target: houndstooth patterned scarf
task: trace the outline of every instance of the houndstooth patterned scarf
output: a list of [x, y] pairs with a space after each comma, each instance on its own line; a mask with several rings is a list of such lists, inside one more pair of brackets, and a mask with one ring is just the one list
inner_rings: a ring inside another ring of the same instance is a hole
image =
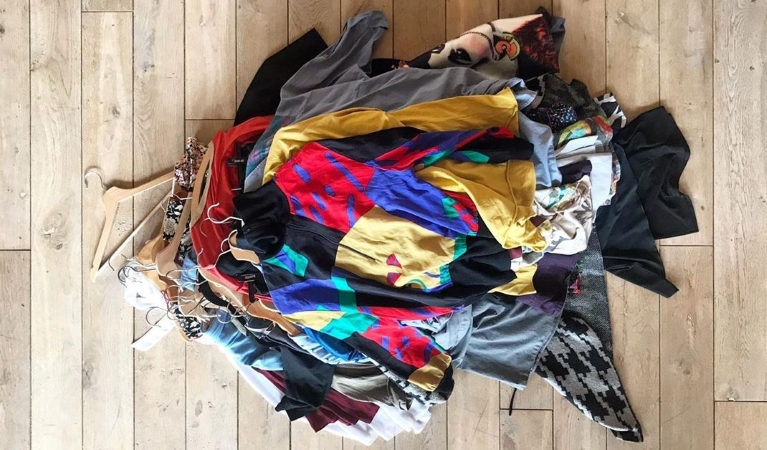
[[630, 405], [613, 362], [597, 335], [586, 322], [565, 312], [559, 327], [541, 357], [536, 372], [557, 390], [564, 397], [590, 419], [611, 430], [616, 437], [625, 441], [638, 442], [643, 440], [641, 427]]

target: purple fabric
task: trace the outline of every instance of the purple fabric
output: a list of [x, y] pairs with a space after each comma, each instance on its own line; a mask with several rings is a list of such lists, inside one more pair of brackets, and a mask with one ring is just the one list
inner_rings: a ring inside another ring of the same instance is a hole
[[569, 279], [579, 259], [579, 254], [571, 255], [563, 255], [547, 253], [538, 262], [537, 269], [533, 277], [533, 284], [537, 290], [535, 294], [520, 296], [518, 301], [529, 306], [537, 308], [551, 315], [559, 315], [563, 308], [569, 285]]

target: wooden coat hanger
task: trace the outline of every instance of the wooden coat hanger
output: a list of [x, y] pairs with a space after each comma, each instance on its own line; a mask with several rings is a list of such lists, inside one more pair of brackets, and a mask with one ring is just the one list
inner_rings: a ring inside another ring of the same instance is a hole
[[254, 251], [244, 249], [237, 247], [237, 232], [234, 232], [229, 239], [229, 243], [231, 252], [234, 258], [240, 261], [250, 262], [257, 265], [260, 264], [260, 259]]
[[295, 336], [301, 333], [301, 331], [297, 326], [286, 319], [278, 312], [273, 311], [266, 307], [262, 302], [262, 300], [257, 300], [256, 302], [249, 304], [246, 309], [246, 313], [251, 316], [270, 320], [276, 324], [291, 336]]
[[181, 241], [182, 236], [191, 213], [191, 207], [188, 200], [184, 205], [178, 224], [177, 224], [173, 238], [168, 245], [157, 253], [155, 259], [156, 269], [161, 276], [167, 277], [169, 273], [179, 270], [179, 268], [175, 261]]
[[[195, 224], [201, 216], [206, 202], [202, 199], [206, 199], [210, 183], [207, 183], [204, 176], [210, 165], [215, 148], [211, 141], [201, 162], [193, 188], [191, 199], [191, 220], [190, 224]], [[205, 187], [203, 190], [203, 183], [205, 183]]]
[[[136, 187], [127, 189], [112, 187], [107, 190], [102, 197], [102, 201], [105, 207], [105, 223], [95, 252], [93, 261], [90, 272], [91, 281], [95, 281], [97, 276], [100, 271], [112, 257], [124, 247], [132, 238], [136, 236], [140, 229], [148, 223], [151, 217], [156, 211], [161, 210], [163, 204], [167, 196], [162, 199], [133, 230], [130, 235], [123, 240], [114, 251], [107, 257], [106, 261], [102, 262], [107, 244], [116, 215], [118, 204], [123, 201], [174, 179], [174, 172], [169, 172]], [[96, 171], [87, 171], [85, 177], [93, 173], [100, 175]]]

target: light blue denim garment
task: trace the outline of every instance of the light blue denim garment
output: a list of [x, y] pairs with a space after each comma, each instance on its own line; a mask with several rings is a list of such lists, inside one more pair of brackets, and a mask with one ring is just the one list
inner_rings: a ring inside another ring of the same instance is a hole
[[191, 290], [195, 290], [198, 276], [196, 255], [191, 248], [184, 257], [180, 278], [180, 284], [184, 289]]
[[[204, 333], [210, 340], [220, 346], [242, 364], [265, 370], [282, 370], [282, 363], [279, 351], [270, 350], [259, 357], [257, 353], [258, 343], [251, 337], [241, 332], [235, 324], [231, 323], [231, 316], [227, 313], [220, 310], [217, 320], [213, 320], [208, 328]], [[367, 357], [353, 350], [334, 348], [330, 350], [305, 333], [290, 337], [297, 345], [323, 362], [335, 365], [353, 362], [362, 363], [371, 361]]]
[[275, 371], [282, 370], [282, 361], [279, 351], [273, 350], [268, 350], [265, 354], [258, 355], [258, 351], [259, 345], [252, 336], [242, 333], [235, 324], [231, 322], [231, 316], [224, 311], [220, 311], [217, 319], [213, 320], [208, 328], [203, 334], [216, 344], [220, 346], [229, 354], [242, 364], [264, 370]]

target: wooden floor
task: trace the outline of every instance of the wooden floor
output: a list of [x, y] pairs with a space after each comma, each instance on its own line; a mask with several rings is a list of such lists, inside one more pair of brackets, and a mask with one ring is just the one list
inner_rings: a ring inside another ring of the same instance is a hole
[[[669, 301], [611, 277], [609, 283], [617, 363], [645, 432], [645, 444], [627, 446], [587, 420], [538, 379], [516, 398], [513, 416], [507, 413], [510, 391], [493, 382], [459, 373], [456, 391], [447, 405], [436, 409], [426, 432], [375, 444], [380, 449], [688, 449], [767, 449], [767, 273], [760, 262], [767, 251], [767, 153], [767, 0], [325, 0], [1, 0], [0, 5], [0, 203], [0, 243], [0, 449], [296, 449], [352, 449], [360, 445], [289, 422], [258, 398], [215, 350], [170, 338], [148, 353], [133, 353], [131, 339], [149, 327], [143, 313], [136, 314], [122, 299], [122, 290], [109, 268], [95, 285], [85, 276], [102, 224], [101, 189], [95, 177], [85, 186], [82, 175], [91, 165], [101, 167], [108, 183], [137, 183], [165, 170], [179, 158], [187, 134], [206, 139], [231, 125], [237, 103], [262, 60], [314, 26], [329, 43], [338, 37], [345, 20], [363, 9], [382, 9], [391, 23], [377, 54], [408, 58], [473, 26], [495, 18], [531, 13], [540, 3], [567, 19], [567, 36], [562, 55], [562, 74], [586, 82], [594, 94], [613, 91], [630, 117], [661, 103], [673, 112], [692, 147], [692, 157], [683, 177], [683, 189], [694, 198], [700, 233], [659, 243], [668, 272], [681, 291]], [[116, 227], [124, 237], [158, 198], [146, 196], [122, 209]]]

